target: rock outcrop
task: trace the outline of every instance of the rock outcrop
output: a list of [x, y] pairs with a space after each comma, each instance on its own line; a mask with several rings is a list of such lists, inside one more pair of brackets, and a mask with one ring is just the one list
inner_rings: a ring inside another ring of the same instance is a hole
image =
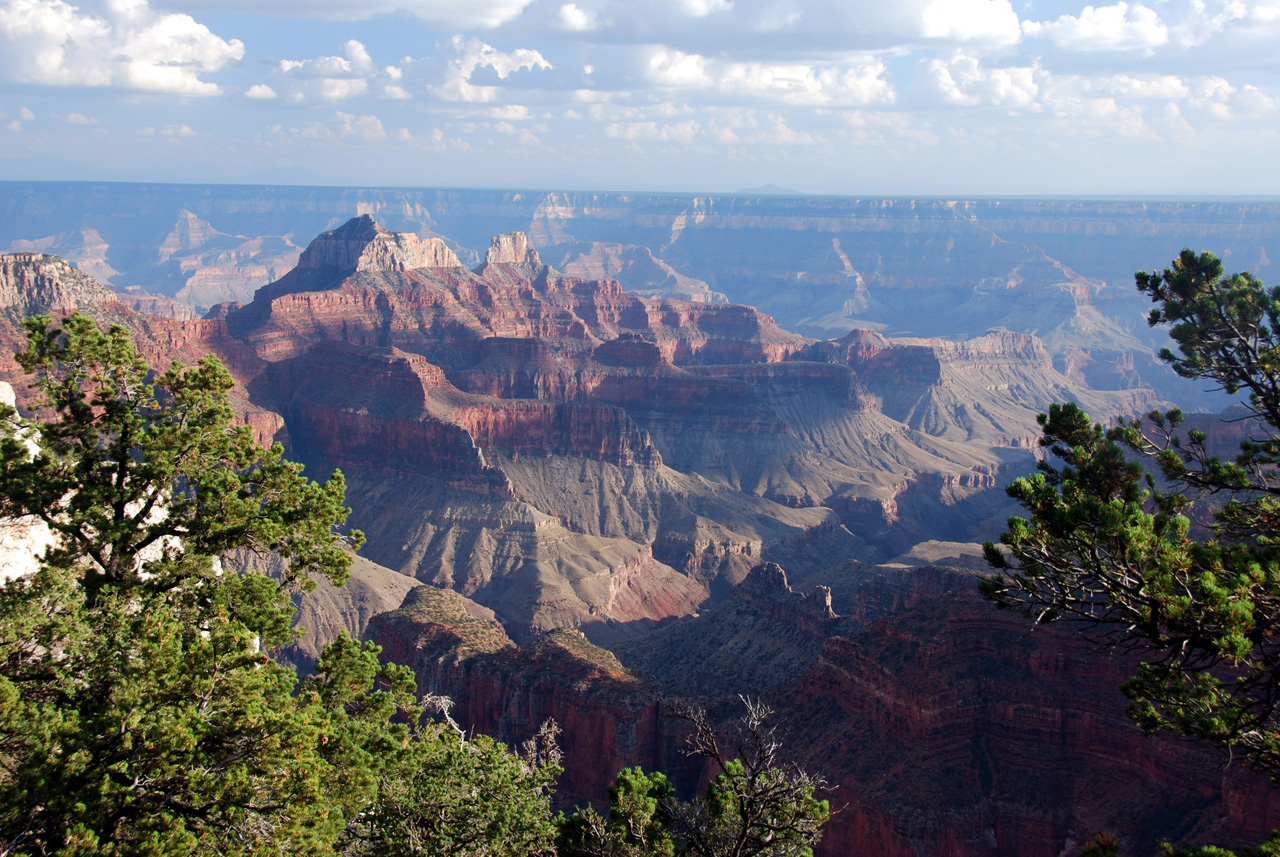
[[420, 239], [412, 233], [393, 233], [379, 225], [368, 214], [353, 219], [338, 229], [323, 233], [315, 239], [299, 257], [298, 269], [321, 269], [331, 276], [345, 276], [361, 271], [405, 271], [422, 268], [451, 268], [462, 267], [456, 255], [438, 238]]
[[541, 264], [540, 256], [530, 243], [528, 237], [522, 232], [515, 232], [510, 234], [494, 236], [485, 260], [487, 265], [502, 264], [512, 264], [537, 266]]
[[0, 254], [0, 308], [7, 310], [17, 319], [40, 314], [64, 314], [80, 309], [88, 312], [101, 311], [118, 302], [113, 292], [89, 276], [73, 268], [61, 257], [32, 253]]
[[421, 690], [450, 696], [456, 704], [452, 715], [467, 728], [497, 736], [514, 746], [534, 734], [543, 721], [553, 720], [561, 727], [564, 773], [557, 782], [556, 800], [566, 810], [587, 801], [599, 801], [622, 767], [640, 763], [650, 770], [661, 769], [692, 783], [702, 772], [702, 766], [687, 759], [681, 751], [682, 723], [662, 709], [659, 685], [626, 669], [610, 651], [593, 646], [579, 631], [558, 630], [518, 649], [497, 625], [477, 615], [474, 605], [455, 593], [424, 588], [411, 592], [397, 611], [373, 617], [367, 636], [383, 647], [383, 657], [413, 667]]
[[844, 616], [834, 616], [824, 590], [805, 596], [788, 587], [782, 569], [761, 566], [727, 602], [619, 649], [618, 659], [570, 631], [559, 631], [522, 649], [468, 611], [459, 595], [416, 589], [398, 611], [374, 618], [368, 630], [389, 658], [414, 667], [422, 687], [454, 696], [462, 723], [514, 742], [530, 736], [548, 716], [565, 728], [566, 770], [560, 786], [565, 802], [601, 801], [619, 767], [636, 764], [666, 771], [682, 790], [692, 790], [706, 772], [681, 752], [685, 727], [658, 703], [660, 698], [694, 700], [725, 721], [735, 716], [737, 692], [764, 696], [789, 756], [829, 779], [835, 812], [816, 853], [830, 856], [853, 854], [1053, 857], [1079, 848], [1099, 830], [1117, 831], [1127, 853], [1153, 853], [1157, 839], [1235, 844], [1257, 841], [1280, 817], [1265, 779], [1234, 767], [1223, 774], [1211, 749], [1145, 736], [1123, 716], [1124, 700], [1117, 688], [1134, 664], [1124, 656], [1100, 657], [1072, 632], [1043, 627], [1028, 635], [1024, 621], [996, 612], [976, 595], [973, 577], [941, 569], [846, 569], [856, 595]]

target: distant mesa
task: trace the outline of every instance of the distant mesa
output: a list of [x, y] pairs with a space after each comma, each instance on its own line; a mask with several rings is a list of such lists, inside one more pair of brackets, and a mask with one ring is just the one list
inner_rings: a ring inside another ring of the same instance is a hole
[[787, 196], [803, 196], [804, 194], [797, 190], [780, 186], [770, 183], [752, 188], [741, 189], [734, 192], [735, 195]]

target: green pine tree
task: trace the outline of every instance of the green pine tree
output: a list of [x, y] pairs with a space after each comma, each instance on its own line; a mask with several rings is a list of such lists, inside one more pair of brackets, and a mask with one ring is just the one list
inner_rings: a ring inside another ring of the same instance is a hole
[[[338, 535], [347, 515], [341, 473], [314, 484], [275, 447], [258, 447], [248, 427], [236, 424], [226, 398], [233, 381], [215, 357], [154, 375], [120, 327], [104, 333], [89, 319], [75, 314], [55, 325], [48, 317], [27, 321], [28, 347], [17, 359], [34, 377], [42, 420], [29, 428], [10, 411], [0, 415], [0, 517], [40, 519], [56, 538], [34, 574], [0, 585], [0, 854], [46, 855], [323, 855], [403, 854], [514, 855], [546, 853], [551, 836], [547, 788], [558, 770], [545, 753], [530, 763], [486, 739], [462, 740], [446, 726], [422, 721], [411, 670], [378, 662], [379, 647], [342, 636], [326, 648], [305, 682], [270, 657], [270, 649], [293, 640], [291, 592], [308, 589], [318, 575], [341, 585], [351, 562], [342, 542], [360, 546], [361, 534]], [[289, 561], [284, 580], [222, 572], [218, 557], [238, 548], [275, 552]]]

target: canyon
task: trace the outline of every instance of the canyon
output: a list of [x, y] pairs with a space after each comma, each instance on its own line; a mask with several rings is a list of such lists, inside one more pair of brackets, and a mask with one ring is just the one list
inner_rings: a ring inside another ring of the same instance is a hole
[[1267, 280], [1276, 254], [1280, 205], [1273, 201], [986, 198], [872, 198], [459, 189], [342, 188], [0, 181], [0, 250], [57, 253], [120, 292], [163, 297], [203, 311], [227, 299], [248, 302], [255, 289], [285, 275], [312, 236], [337, 227], [354, 215], [370, 214], [391, 230], [438, 238], [469, 268], [481, 264], [493, 234], [526, 233], [545, 261], [573, 277], [614, 277], [628, 290], [643, 296], [746, 303], [773, 317], [785, 329], [824, 339], [863, 327], [891, 335], [968, 339], [996, 328], [1039, 336], [1061, 372], [1096, 389], [1120, 389], [1140, 383], [1187, 408], [1220, 410], [1230, 402], [1180, 381], [1152, 357], [1152, 346], [1163, 344], [1163, 334], [1145, 327], [1146, 303], [1133, 290], [1133, 271], [1164, 266], [1184, 247], [1218, 253], [1231, 271], [1249, 270]]
[[[1108, 281], [1077, 273], [1031, 245], [996, 236], [980, 219], [1005, 216], [1004, 234], [1079, 230], [1048, 203], [1040, 222], [994, 205], [883, 204], [879, 221], [848, 201], [677, 200], [458, 192], [380, 192], [392, 205], [320, 188], [250, 207], [246, 188], [212, 192], [205, 203], [237, 209], [240, 221], [194, 206], [158, 243], [179, 254], [275, 235], [295, 248], [289, 217], [324, 219], [324, 230], [255, 290], [205, 307], [178, 280], [98, 283], [86, 248], [77, 268], [43, 250], [94, 246], [115, 248], [175, 190], [140, 187], [117, 224], [89, 225], [110, 202], [90, 198], [82, 221], [25, 241], [43, 243], [0, 258], [0, 378], [14, 383], [20, 408], [32, 405], [12, 355], [25, 316], [79, 310], [128, 328], [153, 365], [217, 354], [236, 377], [235, 412], [263, 442], [281, 442], [315, 479], [342, 468], [352, 520], [370, 539], [347, 589], [321, 588], [300, 606], [308, 636], [287, 656], [304, 670], [322, 643], [344, 629], [378, 641], [387, 657], [415, 667], [422, 690], [452, 694], [464, 724], [518, 743], [550, 716], [566, 730], [562, 802], [599, 801], [617, 768], [633, 763], [666, 771], [687, 791], [708, 773], [681, 753], [681, 724], [661, 705], [664, 698], [690, 699], [728, 720], [741, 692], [763, 697], [777, 711], [791, 754], [836, 785], [824, 854], [1060, 855], [1109, 828], [1138, 853], [1152, 853], [1157, 837], [1235, 843], [1259, 839], [1280, 819], [1268, 786], [1202, 748], [1145, 738], [1125, 720], [1117, 689], [1131, 663], [1098, 656], [1070, 632], [1036, 630], [981, 603], [973, 579], [974, 543], [997, 536], [1012, 509], [1001, 487], [1035, 467], [1036, 413], [1070, 399], [1103, 421], [1150, 410], [1174, 391]], [[21, 197], [29, 236], [53, 227], [59, 191], [21, 196], [9, 186], [0, 223], [9, 235]], [[811, 298], [772, 274], [813, 241], [825, 241], [845, 274], [788, 274]], [[134, 249], [99, 253], [98, 274], [149, 270], [152, 248], [140, 238]], [[709, 247], [734, 224], [740, 268], [710, 268]], [[785, 323], [740, 302], [767, 296]], [[458, 224], [500, 222], [483, 240]], [[331, 223], [351, 203], [378, 211]], [[930, 262], [965, 260], [931, 280]], [[268, 265], [248, 251], [228, 264]], [[887, 263], [868, 264], [876, 240]]]

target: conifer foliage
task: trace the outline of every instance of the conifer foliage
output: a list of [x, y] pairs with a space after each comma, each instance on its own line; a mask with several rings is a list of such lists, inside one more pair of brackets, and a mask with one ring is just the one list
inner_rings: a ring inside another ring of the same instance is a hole
[[[1149, 316], [1151, 325], [1167, 324], [1181, 355], [1164, 350], [1161, 355], [1182, 377], [1210, 382], [1229, 393], [1247, 393], [1250, 435], [1233, 462], [1211, 454], [1204, 431], [1180, 432], [1185, 416], [1177, 410], [1128, 421], [1106, 432], [1073, 403], [1054, 407], [1039, 419], [1044, 431], [1041, 442], [1061, 464], [1043, 460], [1036, 475], [1017, 480], [1007, 489], [1031, 514], [1011, 520], [1001, 549], [988, 543], [986, 557], [1000, 572], [982, 584], [982, 591], [999, 606], [1022, 609], [1041, 622], [1070, 618], [1088, 623], [1106, 644], [1139, 650], [1147, 659], [1122, 689], [1133, 700], [1128, 713], [1147, 731], [1166, 730], [1231, 746], [1261, 770], [1280, 772], [1280, 288], [1268, 289], [1248, 273], [1226, 276], [1218, 258], [1185, 250], [1164, 273], [1137, 274], [1137, 287], [1159, 305]], [[1193, 538], [1188, 514], [1197, 514], [1199, 499], [1216, 506], [1211, 538]], [[1160, 478], [1141, 465], [1145, 458]]]
[[[125, 855], [534, 854], [548, 850], [552, 837], [547, 788], [558, 770], [549, 758], [528, 762], [493, 742], [461, 739], [444, 726], [421, 720], [411, 670], [378, 662], [378, 647], [342, 636], [325, 650], [305, 682], [268, 656], [271, 649], [292, 640], [290, 591], [312, 587], [317, 576], [341, 585], [351, 560], [342, 543], [360, 546], [360, 533], [338, 534], [348, 515], [341, 473], [317, 485], [275, 447], [257, 446], [248, 427], [236, 424], [226, 398], [233, 380], [215, 357], [152, 374], [121, 327], [104, 333], [89, 319], [75, 314], [56, 325], [46, 316], [27, 321], [28, 349], [17, 358], [34, 377], [42, 420], [30, 429], [10, 411], [0, 418], [0, 516], [43, 520], [55, 538], [35, 573], [0, 585], [0, 855]], [[274, 552], [290, 560], [284, 580], [222, 572], [218, 557], [235, 548]], [[490, 801], [500, 806], [519, 835], [468, 826]], [[441, 822], [435, 801], [447, 793], [470, 812]]]
[[[1248, 273], [1224, 276], [1222, 263], [1211, 254], [1185, 251], [1163, 273], [1138, 273], [1136, 286], [1158, 305], [1149, 315], [1151, 325], [1167, 325], [1180, 354], [1164, 349], [1160, 355], [1180, 375], [1245, 397], [1247, 438], [1232, 461], [1217, 456], [1205, 431], [1184, 430], [1185, 417], [1178, 409], [1124, 422], [1106, 431], [1074, 404], [1056, 405], [1040, 417], [1042, 444], [1052, 455], [1033, 476], [1016, 480], [1007, 490], [1030, 514], [1011, 520], [1000, 547], [987, 543], [986, 558], [997, 571], [979, 587], [998, 607], [1020, 609], [1038, 622], [1075, 620], [1101, 645], [1136, 651], [1144, 659], [1121, 689], [1130, 698], [1129, 716], [1147, 732], [1165, 731], [1222, 745], [1254, 767], [1273, 776], [1280, 774], [1280, 288], [1268, 288]], [[1280, 841], [1274, 837], [1251, 854], [1274, 854]], [[1176, 854], [1227, 855], [1227, 850], [1207, 848]], [[1192, 518], [1207, 526], [1208, 537], [1193, 536]], [[1088, 853], [1117, 853], [1110, 840]]]

